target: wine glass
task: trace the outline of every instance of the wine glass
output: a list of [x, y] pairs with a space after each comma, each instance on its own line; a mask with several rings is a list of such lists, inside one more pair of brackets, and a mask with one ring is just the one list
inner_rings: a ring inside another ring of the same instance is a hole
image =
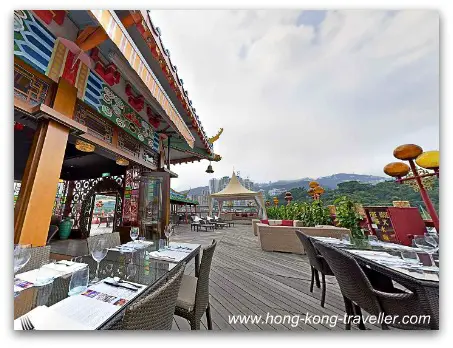
[[167, 240], [167, 244], [169, 247], [170, 241], [171, 231], [170, 226], [171, 225], [169, 225], [165, 227], [164, 232], [165, 235]]
[[29, 261], [31, 257], [31, 245], [29, 244], [15, 244], [14, 247], [14, 274], [15, 274], [26, 265]]
[[131, 227], [130, 234], [131, 239], [135, 242], [136, 238], [137, 239], [139, 235], [139, 228], [137, 227]]
[[97, 263], [96, 273], [95, 277], [91, 283], [95, 283], [99, 281], [98, 274], [100, 261], [102, 261], [106, 256], [108, 251], [107, 246], [107, 241], [103, 239], [99, 239], [95, 244], [93, 249], [91, 253], [92, 257]]

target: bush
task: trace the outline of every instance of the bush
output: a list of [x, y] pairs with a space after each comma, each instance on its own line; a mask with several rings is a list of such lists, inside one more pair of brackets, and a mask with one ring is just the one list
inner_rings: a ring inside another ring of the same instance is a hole
[[348, 228], [351, 232], [352, 238], [357, 239], [365, 239], [364, 234], [360, 226], [361, 217], [356, 208], [356, 203], [352, 200], [346, 196], [342, 196], [335, 200], [336, 212], [336, 221], [340, 227]]
[[305, 202], [301, 203], [291, 203], [288, 205], [275, 206], [267, 208], [267, 214], [269, 219], [284, 220], [298, 220], [302, 222], [303, 226], [308, 227], [312, 227], [316, 225], [321, 225], [332, 224], [332, 223], [328, 208], [325, 208], [321, 200], [315, 200], [310, 203]]

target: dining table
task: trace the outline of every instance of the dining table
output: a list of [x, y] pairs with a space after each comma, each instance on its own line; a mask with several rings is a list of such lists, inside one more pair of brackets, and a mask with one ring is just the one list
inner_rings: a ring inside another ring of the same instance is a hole
[[[122, 318], [127, 308], [156, 289], [170, 278], [179, 265], [186, 264], [193, 259], [195, 263], [195, 277], [199, 274], [201, 244], [171, 243], [164, 247], [162, 241], [148, 241], [145, 246], [133, 250], [128, 247], [110, 248], [103, 260], [99, 262], [99, 268], [97, 272], [97, 262], [89, 255], [81, 256], [74, 259], [78, 263], [83, 263], [89, 265], [89, 278], [91, 282], [97, 274], [100, 282], [117, 277], [122, 281], [136, 284], [141, 288], [139, 293], [122, 305], [111, 315], [102, 320], [94, 329], [101, 330], [109, 329]], [[32, 286], [21, 291], [14, 297], [14, 319], [21, 317], [39, 306], [45, 306], [50, 308], [57, 307], [70, 297], [68, 294], [71, 275], [63, 277], [57, 277], [50, 283], [43, 286]], [[183, 255], [174, 259], [169, 256], [159, 257], [160, 254], [165, 255], [173, 251], [175, 255]], [[90, 284], [87, 289], [94, 285]]]
[[420, 254], [427, 254], [425, 250], [389, 243], [382, 242], [372, 243], [365, 241], [359, 243], [343, 241], [335, 238], [323, 237], [310, 237], [314, 241], [329, 244], [329, 245], [342, 250], [352, 256], [362, 268], [375, 289], [382, 291], [391, 291], [394, 287], [394, 282], [400, 284], [417, 295], [419, 303], [423, 312], [431, 317], [430, 326], [433, 329], [439, 329], [439, 271], [438, 262], [434, 265], [413, 264], [405, 261], [400, 257], [402, 251], [411, 251]]

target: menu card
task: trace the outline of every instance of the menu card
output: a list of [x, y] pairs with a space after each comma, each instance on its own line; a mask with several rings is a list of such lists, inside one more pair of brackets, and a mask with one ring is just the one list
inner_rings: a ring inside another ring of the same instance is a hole
[[112, 278], [106, 278], [105, 280], [90, 287], [86, 291], [81, 294], [67, 298], [50, 307], [59, 313], [77, 322], [83, 323], [91, 329], [95, 329], [105, 322], [106, 320], [120, 310], [122, 306], [145, 290], [146, 286], [137, 284], [136, 285], [140, 286], [136, 292], [122, 287], [117, 287], [106, 284], [104, 281], [115, 283]]
[[26, 314], [20, 318], [14, 320], [14, 330], [22, 330], [21, 318], [24, 317], [28, 317], [36, 330], [89, 330], [90, 328], [80, 323], [74, 321], [62, 315], [48, 307], [44, 306], [38, 306]]

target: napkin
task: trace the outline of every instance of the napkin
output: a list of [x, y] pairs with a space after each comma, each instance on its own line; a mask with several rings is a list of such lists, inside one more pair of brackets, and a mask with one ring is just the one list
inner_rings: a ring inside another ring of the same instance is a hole
[[[38, 306], [23, 316], [28, 317], [34, 326], [36, 330], [89, 330], [89, 328], [66, 317], [46, 306]], [[14, 330], [22, 330], [22, 326], [19, 318], [14, 321]]]

